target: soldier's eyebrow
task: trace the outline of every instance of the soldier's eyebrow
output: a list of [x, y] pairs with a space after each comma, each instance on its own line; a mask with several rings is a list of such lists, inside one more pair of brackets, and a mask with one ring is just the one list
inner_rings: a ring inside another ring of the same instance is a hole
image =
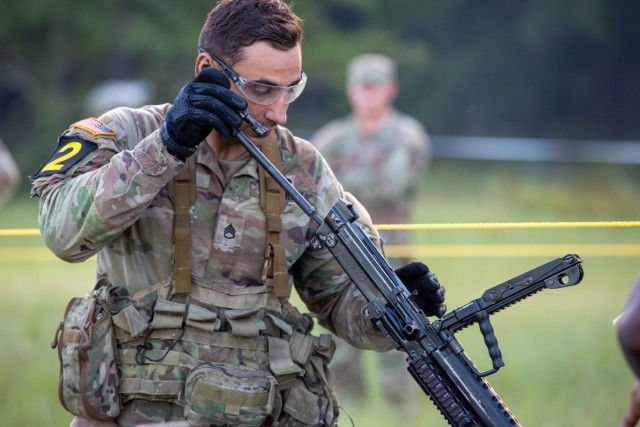
[[251, 82], [259, 83], [268, 85], [276, 87], [282, 87], [295, 86], [301, 82], [302, 80], [302, 75], [296, 80], [295, 80], [284, 86], [265, 78], [261, 78], [256, 80], [247, 80]]

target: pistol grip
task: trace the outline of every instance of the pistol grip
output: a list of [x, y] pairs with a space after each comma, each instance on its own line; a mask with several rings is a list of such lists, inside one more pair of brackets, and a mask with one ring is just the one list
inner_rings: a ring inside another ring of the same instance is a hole
[[493, 363], [493, 368], [496, 370], [504, 366], [505, 366], [500, 349], [498, 345], [498, 342], [493, 330], [492, 324], [490, 323], [489, 316], [486, 310], [480, 310], [475, 315], [478, 324]]

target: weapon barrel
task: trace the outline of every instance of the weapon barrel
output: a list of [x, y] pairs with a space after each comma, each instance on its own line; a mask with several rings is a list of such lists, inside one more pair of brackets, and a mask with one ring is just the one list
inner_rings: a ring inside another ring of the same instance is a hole
[[[319, 225], [322, 223], [322, 220], [313, 207], [277, 169], [266, 157], [248, 138], [242, 131], [236, 131], [234, 136], [244, 147], [273, 178], [278, 184], [310, 218]], [[246, 116], [250, 117], [248, 114]]]

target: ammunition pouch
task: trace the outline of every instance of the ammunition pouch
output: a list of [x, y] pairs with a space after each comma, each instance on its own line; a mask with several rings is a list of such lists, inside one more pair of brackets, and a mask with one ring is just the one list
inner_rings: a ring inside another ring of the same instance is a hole
[[259, 427], [274, 410], [277, 387], [275, 378], [267, 372], [249, 367], [222, 363], [205, 362], [194, 368], [187, 377], [185, 387], [185, 417], [193, 426], [207, 426], [212, 424], [252, 426]]
[[111, 287], [105, 279], [99, 281], [88, 296], [72, 298], [65, 311], [64, 320], [60, 322], [51, 346], [58, 349], [60, 369], [58, 385], [58, 396], [61, 404], [69, 412], [80, 417], [105, 421], [111, 420], [119, 415], [121, 408], [119, 389], [119, 378], [116, 364], [115, 347], [116, 347], [111, 314], [108, 308], [108, 294]]

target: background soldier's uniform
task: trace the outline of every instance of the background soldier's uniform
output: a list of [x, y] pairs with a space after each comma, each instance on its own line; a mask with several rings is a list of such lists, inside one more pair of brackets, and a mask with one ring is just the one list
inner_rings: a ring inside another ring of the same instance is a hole
[[[422, 124], [414, 118], [394, 109], [379, 126], [378, 131], [365, 137], [359, 134], [353, 115], [335, 120], [325, 125], [312, 136], [311, 140], [328, 162], [341, 184], [366, 206], [375, 224], [403, 224], [411, 222], [409, 215], [412, 197], [424, 175], [430, 152], [430, 140]], [[337, 394], [341, 397], [363, 398], [366, 394], [362, 359], [363, 355], [339, 341], [333, 364]], [[406, 393], [416, 387], [406, 370], [406, 364], [401, 353], [392, 352], [380, 355], [377, 360], [382, 376], [384, 395], [395, 403], [411, 401]], [[385, 245], [406, 245], [410, 243], [410, 232], [395, 230], [381, 233]], [[396, 267], [408, 263], [408, 258], [389, 259]]]
[[0, 207], [2, 207], [12, 196], [20, 181], [20, 171], [14, 159], [2, 140], [0, 140]]
[[[424, 126], [417, 119], [393, 109], [391, 114], [380, 124], [378, 131], [365, 137], [359, 134], [352, 115], [330, 122], [317, 131], [312, 138], [313, 143], [325, 158], [338, 179], [347, 191], [353, 193], [368, 210], [375, 224], [400, 224], [408, 222], [411, 198], [421, 180], [429, 159], [430, 141]], [[382, 233], [385, 244], [399, 244], [408, 242], [408, 234], [395, 231]]]
[[[173, 211], [167, 185], [184, 165], [167, 154], [158, 132], [170, 104], [133, 109], [119, 108], [99, 117], [105, 127], [74, 125], [62, 135], [78, 139], [86, 147], [85, 154], [62, 174], [36, 174], [32, 191], [41, 197], [40, 228], [47, 246], [60, 258], [74, 263], [97, 255], [97, 277], [107, 277], [113, 285], [121, 288], [112, 306], [118, 341], [118, 361], [121, 377], [120, 391], [125, 402], [123, 413], [134, 414], [126, 422], [161, 421], [172, 410], [171, 419], [182, 419], [183, 389], [185, 377], [201, 361], [223, 362], [260, 368], [266, 371], [293, 361], [290, 371], [297, 374], [286, 386], [301, 402], [290, 401], [285, 409], [290, 425], [334, 425], [337, 413], [336, 402], [327, 384], [325, 365], [332, 355], [333, 345], [325, 337], [308, 339], [309, 322], [282, 298], [276, 298], [271, 284], [261, 279], [266, 241], [265, 215], [260, 204], [257, 162], [247, 154], [235, 161], [217, 161], [209, 145], [201, 143], [195, 156], [197, 197], [190, 213], [192, 286], [189, 305], [207, 309], [201, 312], [181, 307], [187, 323], [183, 336], [170, 317], [175, 303], [188, 303], [188, 297], [173, 294]], [[285, 247], [290, 282], [322, 325], [359, 348], [389, 349], [388, 341], [358, 314], [365, 300], [327, 249], [312, 250], [310, 242], [315, 226], [293, 201], [287, 200], [282, 216], [281, 244]], [[277, 138], [286, 176], [323, 218], [338, 198], [346, 196], [336, 178], [312, 146], [281, 127], [268, 138]], [[292, 354], [274, 356], [269, 351], [279, 338], [288, 341]], [[151, 342], [153, 350], [139, 351]], [[369, 226], [368, 232], [375, 240], [376, 234]], [[309, 391], [315, 401], [305, 400]]]

